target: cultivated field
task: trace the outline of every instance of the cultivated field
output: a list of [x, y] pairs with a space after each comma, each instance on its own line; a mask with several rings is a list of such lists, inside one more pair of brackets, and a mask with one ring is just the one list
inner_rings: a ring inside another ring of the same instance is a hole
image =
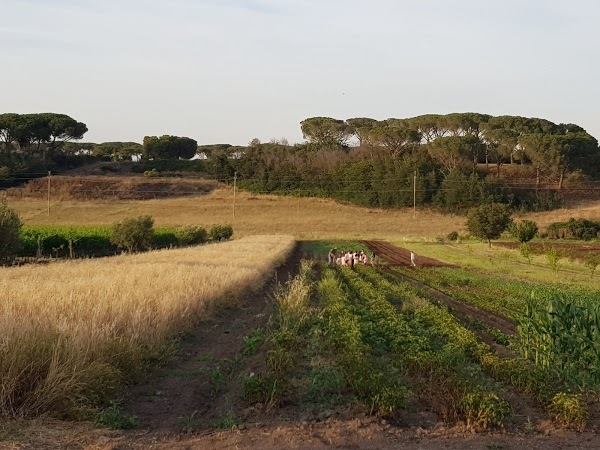
[[[238, 239], [229, 243], [98, 260], [53, 263], [46, 266], [1, 269], [0, 295], [11, 300], [0, 306], [2, 334], [12, 337], [0, 344], [2, 364], [2, 412], [7, 415], [33, 415], [45, 411], [64, 412], [66, 418], [94, 418], [94, 405], [101, 404], [118, 418], [138, 416], [134, 430], [115, 433], [91, 424], [72, 424], [61, 436], [55, 435], [60, 426], [0, 425], [0, 436], [23, 432], [21, 441], [32, 447], [47, 441], [23, 436], [51, 432], [62, 445], [75, 439], [80, 447], [112, 448], [116, 443], [133, 448], [173, 448], [173, 433], [181, 446], [279, 448], [282, 442], [319, 448], [329, 445], [380, 448], [499, 448], [597, 444], [600, 422], [598, 360], [599, 274], [593, 277], [581, 261], [562, 258], [554, 269], [543, 254], [526, 259], [515, 249], [492, 247], [469, 238], [453, 243], [441, 239], [451, 231], [466, 233], [465, 218], [428, 211], [366, 209], [320, 199], [237, 194], [234, 219], [232, 189], [222, 188], [201, 196], [155, 200], [52, 200], [50, 217], [44, 199], [9, 198], [9, 206], [18, 210], [26, 224], [102, 225], [140, 214], [151, 214], [159, 226], [231, 224]], [[375, 267], [328, 267], [321, 262], [330, 248], [372, 249], [391, 262]], [[283, 233], [306, 240], [300, 253], [311, 261], [289, 260], [277, 280], [298, 274], [285, 288], [263, 283], [294, 246], [291, 238], [250, 236]], [[522, 216], [536, 220], [541, 227], [568, 217], [598, 218], [600, 204], [590, 203], [586, 207]], [[192, 335], [179, 343], [178, 357], [165, 361], [174, 337], [187, 329]], [[207, 313], [233, 297], [241, 299], [237, 307], [215, 312], [207, 322]], [[138, 374], [152, 368], [151, 377], [124, 391], [123, 382], [139, 381]], [[408, 267], [408, 249], [417, 253], [417, 268]], [[472, 437], [472, 433], [486, 429], [505, 432]], [[119, 427], [117, 419], [104, 425]], [[567, 431], [587, 429], [583, 434]]]
[[43, 266], [26, 266], [14, 268], [0, 268], [0, 336], [0, 414], [11, 416], [37, 415], [48, 411], [58, 415], [85, 418], [86, 408], [118, 395], [124, 383], [133, 380], [149, 367], [164, 357], [176, 336], [207, 316], [215, 305], [259, 288], [272, 273], [275, 267], [284, 261], [294, 245], [293, 238], [282, 236], [253, 236], [230, 242], [173, 250], [156, 251], [138, 255], [53, 263]]

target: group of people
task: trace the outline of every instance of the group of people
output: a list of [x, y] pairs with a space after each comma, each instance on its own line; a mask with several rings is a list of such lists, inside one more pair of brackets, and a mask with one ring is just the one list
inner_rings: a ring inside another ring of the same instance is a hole
[[369, 263], [373, 266], [376, 262], [376, 254], [372, 252], [370, 258], [363, 250], [357, 251], [347, 250], [349, 251], [342, 250], [338, 256], [337, 254], [337, 250], [338, 249], [334, 248], [329, 251], [328, 258], [329, 265], [333, 266], [336, 265], [354, 267], [354, 265], [359, 264], [368, 265]]
[[[357, 251], [348, 250], [348, 251], [343, 250], [342, 249], [338, 257], [336, 248], [332, 248], [328, 254], [328, 262], [330, 266], [338, 265], [354, 267], [354, 265], [362, 263], [364, 265], [369, 265], [367, 264], [376, 265], [377, 255], [373, 252], [369, 258], [363, 250]], [[410, 254], [411, 267], [416, 267], [416, 255], [411, 249]]]

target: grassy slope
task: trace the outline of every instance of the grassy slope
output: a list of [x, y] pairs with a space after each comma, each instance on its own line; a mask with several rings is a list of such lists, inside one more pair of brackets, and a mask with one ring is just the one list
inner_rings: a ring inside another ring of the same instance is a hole
[[409, 243], [396, 241], [397, 245], [408, 247], [417, 253], [438, 259], [467, 268], [480, 270], [496, 278], [515, 278], [528, 281], [553, 284], [558, 283], [586, 287], [597, 288], [600, 284], [600, 277], [597, 273], [594, 279], [590, 279], [590, 271], [579, 262], [572, 262], [566, 259], [560, 259], [558, 275], [554, 273], [544, 255], [533, 256], [531, 265], [520, 255], [518, 250], [514, 250], [496, 247], [489, 249], [487, 244], [474, 241], [468, 241], [458, 244], [422, 242], [413, 242]]

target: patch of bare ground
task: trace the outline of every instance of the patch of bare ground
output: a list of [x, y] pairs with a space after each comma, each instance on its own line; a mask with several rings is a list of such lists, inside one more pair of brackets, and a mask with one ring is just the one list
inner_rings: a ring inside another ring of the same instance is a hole
[[49, 188], [52, 201], [61, 200], [138, 200], [161, 199], [195, 196], [207, 194], [218, 188], [221, 184], [213, 180], [188, 178], [184, 179], [176, 178], [152, 178], [141, 176], [71, 176], [55, 176], [33, 179], [22, 187], [6, 189], [6, 194], [9, 199], [36, 198], [47, 198]]
[[440, 422], [430, 429], [417, 426], [399, 428], [385, 421], [374, 418], [356, 418], [348, 420], [332, 418], [322, 421], [298, 421], [274, 424], [254, 423], [230, 430], [211, 429], [195, 433], [174, 435], [156, 434], [145, 432], [126, 433], [84, 428], [77, 430], [71, 428], [48, 432], [46, 428], [33, 426], [28, 430], [31, 434], [28, 445], [0, 445], [2, 449], [22, 448], [47, 450], [61, 449], [127, 450], [150, 449], [164, 450], [203, 449], [254, 449], [258, 450], [301, 449], [402, 449], [460, 450], [503, 449], [546, 449], [567, 450], [600, 448], [600, 436], [597, 432], [589, 431], [581, 433], [549, 427], [542, 431], [534, 429], [519, 433], [511, 433], [501, 430], [483, 433], [473, 433], [461, 424], [450, 428]]

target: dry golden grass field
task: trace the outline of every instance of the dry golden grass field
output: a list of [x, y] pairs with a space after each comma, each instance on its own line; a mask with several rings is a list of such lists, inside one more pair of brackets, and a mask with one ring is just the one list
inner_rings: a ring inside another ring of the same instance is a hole
[[[245, 192], [238, 192], [236, 198], [236, 214], [233, 218], [233, 194], [231, 189], [221, 188], [206, 195], [152, 200], [50, 200], [50, 215], [47, 214], [47, 201], [40, 198], [8, 198], [9, 206], [17, 210], [26, 224], [61, 224], [65, 225], [110, 224], [121, 219], [141, 214], [151, 214], [158, 226], [185, 225], [189, 224], [208, 225], [216, 223], [228, 223], [232, 225], [237, 237], [255, 234], [289, 234], [301, 239], [332, 238], [393, 239], [404, 238], [431, 238], [445, 235], [452, 231], [466, 232], [465, 218], [457, 215], [443, 214], [428, 209], [418, 209], [414, 215], [412, 208], [389, 210], [345, 205], [328, 199], [283, 197], [270, 195], [255, 195]], [[595, 219], [600, 218], [600, 201], [590, 201], [569, 208], [548, 212], [527, 214], [518, 218], [527, 218], [535, 220], [541, 228], [559, 220], [566, 220], [571, 217]]]
[[144, 359], [162, 357], [164, 347], [174, 335], [185, 330], [205, 316], [212, 305], [226, 297], [260, 287], [272, 273], [275, 267], [284, 261], [295, 244], [290, 236], [251, 236], [231, 242], [99, 259], [57, 262], [43, 266], [35, 265], [1, 269], [0, 288], [0, 374], [0, 415], [14, 416], [39, 414], [49, 410], [70, 413], [114, 393], [122, 383], [144, 368]]

